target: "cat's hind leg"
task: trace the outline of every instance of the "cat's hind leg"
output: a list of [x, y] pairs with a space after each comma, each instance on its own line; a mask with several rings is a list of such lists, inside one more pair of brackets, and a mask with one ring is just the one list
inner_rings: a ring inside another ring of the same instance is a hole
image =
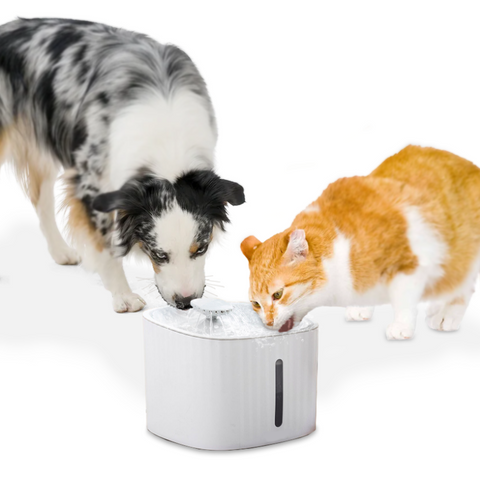
[[369, 320], [373, 317], [374, 307], [367, 307], [351, 306], [346, 308], [345, 317], [347, 321], [364, 321]]
[[446, 302], [438, 302], [430, 304], [426, 313], [426, 321], [428, 326], [432, 329], [445, 332], [450, 331], [455, 331], [459, 329], [460, 325], [468, 306], [473, 290], [470, 290], [462, 295], [457, 296], [453, 300]]

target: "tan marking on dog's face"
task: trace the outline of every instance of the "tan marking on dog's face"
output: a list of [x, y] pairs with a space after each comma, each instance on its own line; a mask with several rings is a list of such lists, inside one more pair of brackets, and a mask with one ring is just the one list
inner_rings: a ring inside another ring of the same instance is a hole
[[159, 265], [157, 265], [153, 259], [148, 253], [148, 251], [144, 250], [144, 248], [143, 241], [142, 243], [141, 241], [137, 243], [140, 250], [147, 256], [151, 263], [154, 271], [156, 275], [157, 274], [160, 273], [160, 269]]
[[158, 274], [160, 273], [160, 268], [154, 261], [151, 257], [149, 257], [153, 267], [155, 273]]
[[192, 243], [189, 250], [190, 254], [194, 254], [198, 251], [199, 247], [200, 247], [198, 243], [194, 242], [195, 243]]

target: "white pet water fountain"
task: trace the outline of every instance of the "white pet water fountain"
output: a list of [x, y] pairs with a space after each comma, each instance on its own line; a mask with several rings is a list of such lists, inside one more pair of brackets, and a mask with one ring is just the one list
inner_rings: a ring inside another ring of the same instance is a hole
[[317, 325], [306, 318], [289, 332], [281, 333], [265, 328], [249, 303], [229, 303], [219, 300], [199, 299], [192, 301], [193, 309], [184, 311], [169, 307], [155, 308], [144, 313], [147, 417], [147, 428], [153, 433], [168, 440], [192, 447], [211, 450], [232, 450], [266, 445], [302, 437], [314, 431], [316, 423], [317, 353], [318, 346]]

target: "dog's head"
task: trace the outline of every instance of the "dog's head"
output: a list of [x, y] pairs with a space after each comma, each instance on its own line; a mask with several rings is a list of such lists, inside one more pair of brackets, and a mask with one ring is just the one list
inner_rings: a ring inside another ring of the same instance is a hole
[[181, 176], [173, 183], [156, 177], [150, 173], [143, 173], [128, 181], [120, 190], [99, 195], [93, 200], [93, 209], [104, 212], [117, 211], [117, 222], [114, 237], [114, 243], [121, 256], [125, 255], [137, 244], [150, 259], [155, 273], [155, 282], [162, 297], [170, 304], [182, 309], [189, 308], [191, 300], [202, 296], [205, 284], [204, 266], [206, 253], [214, 235], [215, 229], [224, 229], [224, 225], [228, 220], [226, 204], [237, 205], [244, 203], [245, 199], [242, 187], [237, 183], [222, 179], [210, 170], [193, 170]]

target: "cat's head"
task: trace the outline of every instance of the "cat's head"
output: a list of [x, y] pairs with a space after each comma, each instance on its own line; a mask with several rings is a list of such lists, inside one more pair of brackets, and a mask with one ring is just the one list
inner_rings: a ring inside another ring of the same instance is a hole
[[308, 312], [314, 307], [313, 296], [315, 291], [326, 281], [321, 264], [309, 247], [308, 241], [304, 230], [298, 229], [290, 229], [272, 237], [263, 243], [253, 236], [246, 238], [241, 245], [241, 250], [248, 260], [250, 269], [250, 300], [254, 309], [267, 327], [284, 332], [289, 330], [299, 323]]

